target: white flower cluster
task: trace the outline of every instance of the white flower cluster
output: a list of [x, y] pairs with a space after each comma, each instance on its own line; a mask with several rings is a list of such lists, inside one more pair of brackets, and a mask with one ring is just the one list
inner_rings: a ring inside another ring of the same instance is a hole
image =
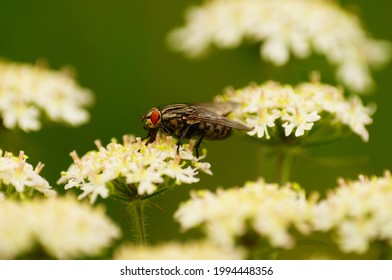
[[210, 241], [224, 248], [230, 248], [234, 245], [241, 245], [241, 241], [237, 244], [238, 238], [245, 236], [249, 232], [255, 231], [260, 237], [266, 238], [271, 246], [287, 249], [293, 247], [295, 238], [290, 234], [293, 228], [303, 234], [310, 235], [319, 232], [330, 232], [343, 253], [355, 253], [362, 254], [368, 251], [370, 246], [377, 242], [384, 242], [386, 246], [392, 246], [392, 177], [388, 170], [383, 177], [371, 177], [359, 176], [359, 180], [351, 181], [339, 180], [339, 186], [334, 190], [330, 191], [325, 199], [317, 201], [318, 193], [307, 199], [298, 185], [288, 185], [281, 187], [275, 184], [267, 184], [262, 180], [247, 183], [242, 187], [231, 188], [225, 190], [219, 189], [214, 193], [208, 190], [195, 191], [191, 192], [191, 199], [183, 203], [175, 214], [175, 218], [180, 224], [183, 230], [200, 227]]
[[304, 234], [309, 233], [312, 209], [310, 201], [306, 200], [304, 192], [294, 185], [288, 185], [284, 187], [280, 187], [276, 184], [267, 184], [261, 179], [255, 182], [249, 182], [240, 188], [232, 188], [225, 190], [221, 189], [214, 193], [208, 190], [204, 190], [191, 193], [191, 199], [181, 205], [175, 214], [175, 218], [180, 224], [183, 230], [187, 230], [194, 227], [201, 226], [210, 240], [219, 245], [225, 247], [229, 247], [233, 246], [236, 238], [245, 235], [249, 230], [248, 225], [257, 233], [262, 237], [266, 238], [273, 246], [285, 248], [291, 248], [294, 244], [294, 240], [290, 233], [293, 227]]
[[194, 241], [185, 243], [170, 242], [153, 246], [139, 246], [129, 245], [121, 247], [117, 252], [114, 259], [123, 260], [130, 260], [128, 259], [137, 260], [180, 260], [227, 260], [231, 259], [236, 260], [245, 258], [241, 249], [237, 248], [223, 248], [206, 241]]
[[270, 130], [276, 131], [276, 124], [281, 123], [286, 137], [293, 134], [297, 137], [304, 135], [306, 131], [311, 130], [314, 124], [320, 123], [320, 126], [328, 126], [340, 131], [340, 125], [347, 126], [355, 133], [361, 136], [364, 141], [368, 141], [369, 135], [365, 126], [372, 123], [371, 115], [376, 111], [374, 106], [365, 107], [359, 97], [355, 96], [346, 99], [342, 90], [338, 88], [315, 81], [311, 83], [306, 83], [300, 84], [295, 87], [288, 85], [282, 85], [276, 82], [269, 82], [259, 85], [254, 84], [237, 90], [229, 89], [222, 95], [214, 99], [219, 102], [234, 102], [241, 105], [229, 116], [243, 122], [253, 129], [247, 133], [262, 138], [270, 139]]
[[22, 203], [7, 199], [0, 202], [0, 259], [11, 259], [30, 252], [39, 244], [49, 256], [59, 259], [67, 259], [98, 255], [103, 249], [107, 248], [112, 241], [120, 236], [120, 230], [111, 220], [107, 218], [102, 208], [92, 208], [88, 205], [82, 203], [71, 197], [57, 197], [41, 200], [29, 200]]
[[141, 141], [139, 137], [135, 139], [133, 136], [123, 136], [123, 144], [118, 144], [115, 139], [104, 148], [99, 141], [96, 141], [98, 151], [91, 151], [79, 158], [75, 152], [70, 153], [74, 161], [67, 171], [63, 172], [61, 177], [58, 181], [59, 184], [66, 183], [65, 188], [79, 187], [83, 192], [79, 198], [83, 198], [90, 195], [91, 204], [95, 201], [98, 195], [106, 199], [111, 194], [107, 185], [116, 185], [115, 180], [124, 180], [128, 187], [136, 188], [138, 196], [153, 194], [160, 186], [165, 186], [171, 181], [178, 185], [185, 183], [189, 184], [200, 181], [196, 176], [199, 170], [211, 174], [209, 163], [199, 161], [193, 154], [191, 145], [182, 145], [177, 155], [177, 146], [171, 137], [162, 136], [157, 138], [153, 143], [147, 145]]
[[384, 177], [374, 177], [368, 178], [364, 176], [360, 176], [358, 181], [344, 181], [342, 178], [339, 182], [339, 187], [335, 190], [330, 192], [325, 200], [320, 201], [314, 208], [314, 226], [316, 230], [327, 231], [332, 231], [336, 233], [338, 245], [343, 252], [350, 253], [363, 253], [367, 251], [371, 242], [376, 241], [383, 241], [392, 246], [392, 180], [390, 172], [385, 172]]
[[169, 34], [168, 39], [172, 48], [192, 57], [200, 56], [206, 52], [212, 44], [219, 48], [235, 48], [245, 39], [257, 42], [264, 42], [260, 49], [261, 56], [278, 66], [285, 64], [289, 59], [290, 53], [299, 58], [309, 57], [313, 49], [315, 53], [324, 55], [329, 63], [337, 66], [337, 78], [341, 81], [351, 90], [358, 92], [366, 91], [372, 86], [373, 82], [370, 72], [371, 68], [379, 67], [388, 62], [391, 56], [391, 50], [390, 43], [373, 39], [362, 29], [359, 19], [354, 15], [347, 12], [337, 5], [336, 1], [314, 0], [207, 0], [202, 6], [190, 8], [187, 13], [185, 26], [176, 29]]
[[83, 108], [92, 103], [93, 97], [90, 91], [84, 88], [80, 88], [72, 78], [64, 72], [50, 70], [40, 67], [31, 65], [0, 61], [0, 117], [5, 127], [9, 129], [19, 128], [25, 131], [31, 131], [38, 130], [42, 127], [39, 119], [42, 112], [47, 118], [56, 122], [62, 122], [76, 126], [84, 123], [89, 120], [89, 113]]
[[43, 194], [46, 196], [54, 196], [56, 193], [45, 179], [39, 175], [39, 174], [43, 167], [43, 164], [39, 163], [35, 168], [30, 164], [26, 162], [27, 157], [22, 150], [17, 158], [12, 153], [0, 151], [0, 194], [5, 197], [12, 197], [15, 193], [22, 198], [26, 196], [32, 196], [38, 192]]

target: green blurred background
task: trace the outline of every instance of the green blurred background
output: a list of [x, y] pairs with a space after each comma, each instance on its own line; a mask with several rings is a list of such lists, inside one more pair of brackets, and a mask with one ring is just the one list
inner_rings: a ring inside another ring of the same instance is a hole
[[[42, 161], [45, 165], [42, 175], [56, 188], [62, 191], [63, 187], [55, 184], [62, 170], [66, 170], [71, 163], [69, 152], [75, 150], [81, 155], [94, 148], [94, 139], [101, 139], [104, 145], [114, 137], [121, 139], [122, 135], [130, 133], [139, 136], [146, 136], [139, 117], [153, 106], [177, 102], [209, 101], [227, 86], [242, 87], [253, 81], [262, 82], [270, 79], [294, 84], [308, 80], [309, 72], [316, 69], [321, 71], [322, 81], [334, 83], [333, 68], [321, 57], [312, 57], [303, 61], [292, 59], [288, 65], [278, 68], [260, 60], [257, 45], [245, 45], [235, 50], [213, 51], [208, 57], [195, 61], [188, 60], [181, 55], [170, 51], [165, 42], [165, 37], [170, 30], [184, 23], [184, 12], [189, 5], [202, 3], [202, 1], [132, 1], [120, 0], [106, 1], [86, 0], [82, 1], [70, 0], [44, 1], [0, 0], [0, 56], [14, 61], [35, 63], [38, 59], [45, 59], [54, 70], [71, 64], [76, 70], [77, 79], [81, 85], [93, 90], [96, 97], [95, 105], [91, 109], [91, 121], [86, 125], [76, 128], [47, 123], [39, 132], [2, 131], [0, 137], [0, 148], [17, 153], [23, 149], [33, 165]], [[336, 159], [327, 165], [322, 165], [296, 160], [291, 179], [298, 182], [308, 191], [322, 191], [335, 186], [337, 177], [356, 178], [359, 173], [381, 175], [385, 169], [392, 169], [392, 109], [392, 68], [390, 63], [386, 68], [373, 74], [377, 87], [372, 95], [364, 97], [365, 103], [372, 101], [378, 106], [373, 125], [369, 126], [370, 142], [364, 143], [355, 135], [336, 143], [310, 151], [318, 157]], [[264, 173], [271, 182], [273, 173], [273, 160], [260, 160], [261, 148], [254, 142], [238, 135], [225, 141], [217, 142], [205, 142], [204, 147], [208, 148], [207, 160], [211, 163], [214, 176], [201, 175], [199, 184], [181, 186], [155, 201], [162, 209], [148, 208], [148, 232], [152, 243], [185, 237], [173, 220], [173, 214], [180, 202], [188, 199], [190, 189], [201, 188], [215, 189], [219, 186], [226, 187], [241, 185], [248, 180], [253, 180]], [[375, 38], [392, 40], [392, 0], [359, 1], [340, 1], [344, 6], [360, 15], [364, 26]], [[130, 223], [124, 206], [112, 201], [109, 204], [109, 214], [125, 229], [129, 229]], [[130, 231], [125, 231], [127, 239]]]

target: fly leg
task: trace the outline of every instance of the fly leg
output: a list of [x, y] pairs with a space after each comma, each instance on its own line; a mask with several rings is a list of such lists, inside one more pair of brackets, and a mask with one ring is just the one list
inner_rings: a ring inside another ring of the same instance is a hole
[[205, 130], [200, 136], [196, 143], [195, 148], [196, 153], [196, 157], [199, 158], [199, 147], [202, 142], [203, 138], [204, 139], [206, 132], [205, 134]]
[[177, 154], [179, 154], [179, 149], [182, 144], [182, 140], [187, 136], [188, 132], [192, 125], [188, 125], [182, 132], [180, 137], [177, 143]]

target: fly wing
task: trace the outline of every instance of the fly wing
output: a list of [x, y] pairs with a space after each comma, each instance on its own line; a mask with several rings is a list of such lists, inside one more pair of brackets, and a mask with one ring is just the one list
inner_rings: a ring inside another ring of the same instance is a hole
[[200, 106], [195, 106], [194, 105], [195, 109], [189, 116], [188, 114], [188, 123], [191, 124], [201, 122], [206, 122], [220, 125], [230, 127], [235, 129], [244, 130], [252, 130], [249, 127], [236, 121], [230, 120], [224, 116], [220, 114]]
[[240, 106], [240, 104], [235, 102], [210, 102], [206, 103], [199, 103], [191, 104], [200, 107], [201, 107], [210, 111], [214, 112], [223, 116], [226, 116], [236, 109]]

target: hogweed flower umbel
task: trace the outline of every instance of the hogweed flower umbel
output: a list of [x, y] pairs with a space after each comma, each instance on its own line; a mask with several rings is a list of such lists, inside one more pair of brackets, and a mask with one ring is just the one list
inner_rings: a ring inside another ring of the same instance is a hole
[[278, 66], [283, 65], [288, 62], [291, 53], [298, 58], [305, 58], [311, 55], [312, 51], [325, 56], [329, 63], [337, 66], [336, 77], [351, 90], [361, 92], [368, 90], [372, 85], [371, 69], [381, 66], [389, 61], [391, 56], [391, 46], [389, 42], [373, 39], [363, 30], [358, 17], [346, 11], [336, 4], [336, 1], [314, 0], [210, 0], [199, 6], [190, 8], [187, 12], [185, 26], [176, 29], [169, 34], [168, 39], [172, 48], [181, 52], [190, 57], [196, 57], [206, 53], [211, 46], [219, 48], [236, 48], [242, 41], [263, 42], [260, 48], [260, 56]]
[[359, 180], [351, 181], [340, 179], [338, 187], [328, 193], [327, 198], [321, 201], [314, 207], [313, 222], [315, 229], [320, 231], [333, 232], [337, 237], [337, 242], [340, 249], [346, 253], [365, 253], [373, 242], [378, 241], [385, 242], [385, 246], [392, 246], [392, 180], [390, 172], [386, 171], [383, 177], [371, 177], [359, 176]]
[[174, 185], [197, 183], [200, 179], [196, 177], [199, 170], [211, 174], [209, 163], [202, 162], [193, 155], [192, 147], [188, 144], [181, 146], [177, 155], [177, 145], [172, 137], [158, 136], [154, 143], [146, 145], [141, 139], [130, 136], [123, 136], [123, 145], [114, 140], [105, 147], [100, 142], [96, 141], [98, 151], [90, 151], [80, 158], [75, 151], [71, 153], [74, 163], [62, 175], [58, 183], [65, 183], [65, 189], [76, 187], [83, 191], [79, 198], [89, 196], [92, 204], [98, 196], [105, 198], [111, 195], [129, 202], [140, 199], [144, 199], [168, 189]]
[[39, 175], [39, 174], [43, 167], [43, 164], [39, 163], [35, 168], [30, 164], [26, 162], [27, 157], [22, 150], [17, 158], [12, 153], [0, 151], [0, 194], [6, 197], [17, 197], [22, 199], [28, 197], [32, 197], [40, 193], [46, 196], [54, 196], [56, 193], [45, 179]]
[[26, 64], [0, 61], [0, 114], [4, 127], [10, 129], [19, 128], [25, 131], [33, 131], [41, 129], [40, 115], [42, 114], [50, 120], [56, 122], [63, 122], [75, 126], [83, 124], [89, 120], [89, 114], [84, 108], [91, 104], [93, 99], [92, 93], [88, 89], [82, 88], [71, 77], [67, 72], [50, 70], [42, 67]]
[[175, 214], [175, 218], [180, 224], [183, 230], [201, 226], [207, 237], [211, 241], [224, 247], [230, 247], [235, 245], [235, 239], [243, 236], [248, 232], [252, 230], [256, 232], [258, 236], [266, 239], [273, 247], [290, 248], [294, 245], [294, 239], [290, 232], [294, 228], [303, 233], [307, 233], [310, 229], [310, 224], [312, 205], [305, 197], [305, 193], [296, 185], [288, 185], [281, 187], [276, 184], [267, 184], [261, 179], [255, 182], [248, 182], [242, 187], [227, 189], [219, 189], [214, 193], [208, 190], [195, 191], [191, 193], [191, 199], [182, 204]]
[[[319, 142], [341, 137], [345, 132], [344, 127], [359, 135], [364, 141], [368, 141], [369, 135], [366, 126], [372, 123], [371, 117], [375, 110], [375, 105], [365, 107], [359, 97], [355, 96], [346, 98], [342, 89], [316, 81], [309, 83], [303, 83], [296, 86], [286, 85], [271, 81], [260, 85], [253, 84], [237, 90], [229, 89], [223, 94], [214, 99], [220, 102], [234, 102], [240, 104], [237, 109], [232, 112], [229, 117], [239, 120], [253, 129], [248, 132], [249, 135], [272, 141], [280, 141], [286, 137], [297, 138], [302, 144]], [[306, 134], [309, 137], [300, 137]]]
[[121, 260], [158, 260], [224, 260], [232, 259], [234, 260], [243, 259], [244, 255], [243, 250], [236, 248], [223, 248], [206, 241], [194, 241], [192, 242], [182, 243], [174, 242], [170, 242], [147, 247], [143, 246], [127, 245], [120, 248], [116, 253], [114, 258]]
[[98, 255], [109, 246], [112, 241], [120, 236], [120, 230], [105, 214], [102, 208], [93, 208], [89, 205], [78, 201], [74, 198], [70, 196], [45, 199], [26, 200], [22, 203], [11, 200], [0, 201], [0, 240], [0, 259], [11, 259], [29, 252], [35, 249], [39, 244], [48, 256], [58, 259], [66, 259], [79, 258]]

